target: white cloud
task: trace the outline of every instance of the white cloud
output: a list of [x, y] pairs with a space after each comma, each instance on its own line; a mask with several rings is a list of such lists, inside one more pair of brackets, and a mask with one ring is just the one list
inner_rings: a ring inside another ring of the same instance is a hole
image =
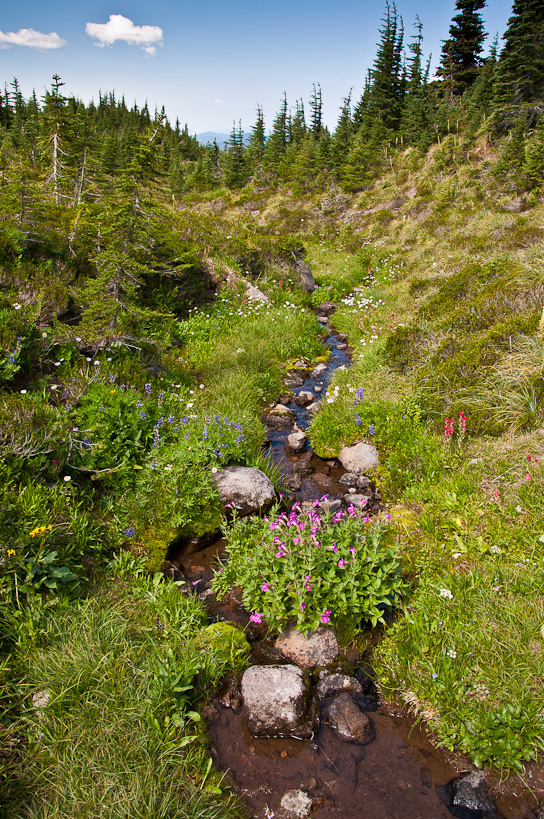
[[214, 98], [214, 102], [219, 104], [223, 103], [223, 100], [216, 98]]
[[157, 45], [163, 44], [163, 29], [157, 26], [135, 26], [132, 20], [119, 14], [111, 14], [107, 23], [103, 24], [87, 22], [85, 30], [88, 35], [96, 40], [95, 44], [101, 47], [113, 45], [116, 41], [123, 41], [130, 45], [136, 45], [143, 49], [148, 55], [155, 55]]
[[27, 29], [21, 29], [16, 32], [9, 32], [5, 33], [0, 30], [0, 48], [8, 48], [15, 45], [28, 47], [42, 51], [52, 50], [62, 48], [67, 42], [54, 32], [47, 34], [29, 28]]

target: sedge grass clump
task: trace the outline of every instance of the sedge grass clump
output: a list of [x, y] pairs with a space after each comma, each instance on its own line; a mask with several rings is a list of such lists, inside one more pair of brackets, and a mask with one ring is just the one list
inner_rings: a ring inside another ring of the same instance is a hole
[[220, 598], [234, 585], [242, 587], [244, 606], [252, 612], [250, 620], [257, 623], [263, 620], [279, 630], [291, 622], [300, 629], [314, 631], [322, 624], [333, 623], [353, 634], [362, 623], [384, 623], [384, 614], [398, 602], [403, 590], [399, 559], [395, 548], [387, 544], [386, 516], [382, 521], [371, 523], [364, 511], [349, 507], [348, 513], [320, 514], [316, 500], [311, 511], [303, 512], [297, 503], [289, 515], [274, 509], [265, 519], [239, 519], [225, 531], [228, 556], [214, 576], [213, 587]]
[[222, 794], [221, 776], [214, 770], [202, 736], [199, 705], [209, 691], [230, 669], [241, 670], [246, 667], [248, 648], [242, 634], [229, 629], [210, 634], [202, 604], [195, 598], [181, 595], [176, 584], [158, 575], [150, 578], [139, 563], [123, 555], [111, 565], [113, 576], [96, 594], [50, 619], [46, 643], [17, 655], [19, 678], [15, 705], [23, 720], [18, 764], [8, 785], [0, 783], [2, 803], [9, 815], [20, 815], [19, 808], [31, 819], [51, 819], [61, 817], [132, 819], [139, 817], [233, 819], [241, 815], [227, 793]]
[[429, 720], [442, 745], [451, 750], [456, 746], [472, 757], [478, 766], [490, 765], [522, 772], [524, 763], [543, 752], [544, 704], [541, 681], [544, 670], [544, 650], [541, 631], [544, 614], [541, 591], [544, 578], [542, 566], [542, 546], [540, 542], [527, 559], [510, 563], [497, 545], [486, 558], [467, 562], [460, 553], [452, 569], [445, 574], [443, 564], [421, 579], [416, 592], [405, 606], [403, 616], [392, 626], [380, 648], [377, 669], [384, 693], [405, 702]]

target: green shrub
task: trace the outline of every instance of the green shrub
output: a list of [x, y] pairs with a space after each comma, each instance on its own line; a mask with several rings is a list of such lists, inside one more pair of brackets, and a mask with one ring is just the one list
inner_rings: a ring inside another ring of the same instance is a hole
[[213, 587], [220, 598], [232, 585], [242, 587], [244, 607], [252, 611], [251, 619], [257, 623], [263, 619], [275, 628], [281, 629], [290, 621], [299, 628], [313, 631], [322, 623], [332, 622], [353, 632], [363, 622], [384, 622], [384, 613], [396, 604], [403, 587], [396, 551], [384, 544], [385, 532], [382, 523], [370, 524], [367, 516], [351, 507], [347, 514], [339, 511], [335, 516], [318, 514], [315, 502], [313, 511], [303, 514], [297, 504], [289, 516], [275, 509], [263, 520], [240, 519], [225, 531], [228, 557], [214, 576]]

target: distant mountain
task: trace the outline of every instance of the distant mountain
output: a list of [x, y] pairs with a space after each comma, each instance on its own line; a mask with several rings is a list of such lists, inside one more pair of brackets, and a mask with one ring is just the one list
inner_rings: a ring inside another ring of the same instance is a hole
[[[221, 150], [224, 149], [226, 142], [230, 139], [230, 134], [209, 131], [196, 134], [196, 138], [201, 145], [212, 144], [216, 140], [218, 145]], [[248, 144], [251, 134], [249, 133], [244, 133], [243, 136], [244, 143]]]

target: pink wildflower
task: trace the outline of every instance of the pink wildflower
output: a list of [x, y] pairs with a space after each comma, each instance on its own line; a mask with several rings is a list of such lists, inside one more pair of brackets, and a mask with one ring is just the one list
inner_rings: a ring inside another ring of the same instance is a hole
[[338, 567], [342, 569], [343, 568], [347, 565], [347, 561], [345, 561], [342, 557], [338, 562]]
[[329, 622], [330, 620], [331, 614], [331, 610], [325, 609], [320, 619], [320, 622], [325, 624]]
[[261, 590], [264, 592], [267, 592], [269, 588], [269, 584], [267, 582], [263, 582], [261, 586]]
[[253, 612], [250, 616], [250, 621], [254, 623], [259, 624], [262, 622], [262, 615], [256, 612]]

